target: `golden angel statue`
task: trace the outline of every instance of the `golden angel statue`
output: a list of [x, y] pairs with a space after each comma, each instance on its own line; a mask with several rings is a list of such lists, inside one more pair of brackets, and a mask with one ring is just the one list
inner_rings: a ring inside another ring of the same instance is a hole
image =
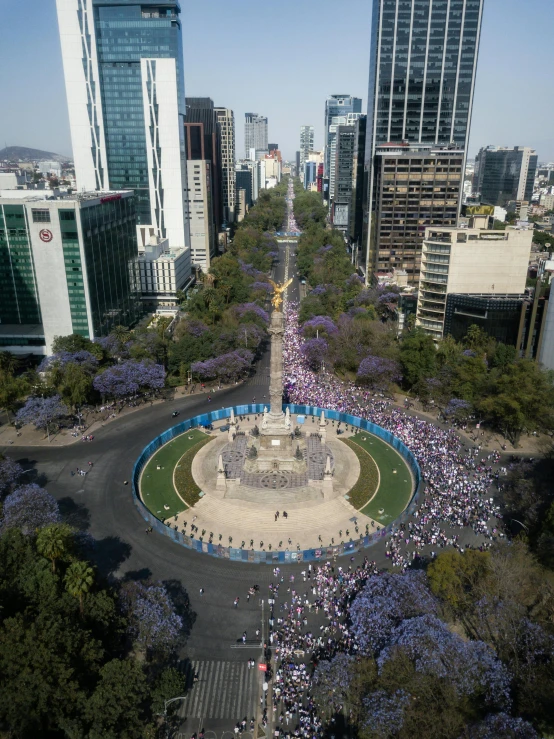
[[276, 311], [280, 312], [280, 307], [283, 301], [282, 294], [292, 282], [293, 280], [291, 277], [287, 282], [280, 285], [269, 278], [269, 281], [272, 285], [274, 289], [274, 293], [271, 301], [273, 306]]

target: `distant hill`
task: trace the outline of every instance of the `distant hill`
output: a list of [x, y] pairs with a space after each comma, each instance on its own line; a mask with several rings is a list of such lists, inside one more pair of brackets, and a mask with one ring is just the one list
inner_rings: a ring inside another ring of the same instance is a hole
[[42, 150], [18, 146], [8, 146], [0, 150], [0, 160], [6, 160], [14, 162], [51, 161], [56, 161], [61, 163], [72, 161], [70, 157], [63, 156], [55, 153]]

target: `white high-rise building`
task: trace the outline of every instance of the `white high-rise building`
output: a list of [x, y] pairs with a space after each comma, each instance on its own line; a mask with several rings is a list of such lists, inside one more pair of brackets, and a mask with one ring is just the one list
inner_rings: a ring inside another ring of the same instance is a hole
[[250, 149], [261, 150], [268, 151], [268, 119], [255, 113], [245, 113], [245, 146], [246, 158], [249, 158]]
[[302, 167], [308, 159], [309, 152], [314, 150], [314, 126], [300, 126], [300, 166]]
[[[172, 248], [190, 247], [190, 239], [185, 200], [187, 184], [184, 132], [185, 106], [180, 8], [178, 0], [169, 0], [163, 4], [152, 2], [132, 4], [125, 0], [56, 0], [77, 186], [79, 190], [125, 189], [134, 191], [137, 203], [137, 226], [139, 245], [147, 245], [152, 235], [169, 240]], [[161, 56], [160, 48], [172, 50]]]
[[231, 223], [234, 219], [236, 200], [235, 165], [235, 123], [233, 111], [225, 108], [215, 108], [218, 122], [220, 127], [221, 141], [222, 196], [223, 214], [227, 223]]

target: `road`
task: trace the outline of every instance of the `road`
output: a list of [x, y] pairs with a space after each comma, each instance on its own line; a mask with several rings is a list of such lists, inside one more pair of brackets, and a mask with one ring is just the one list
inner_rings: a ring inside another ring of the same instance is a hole
[[[95, 441], [56, 448], [36, 447], [9, 447], [1, 450], [36, 473], [35, 480], [46, 486], [74, 525], [88, 532], [98, 541], [92, 556], [100, 573], [106, 577], [142, 579], [148, 577], [168, 583], [174, 591], [184, 590], [190, 601], [190, 633], [183, 654], [189, 675], [195, 670], [200, 675], [179, 712], [183, 717], [182, 738], [205, 727], [207, 739], [225, 739], [238, 720], [251, 713], [259, 703], [261, 673], [247, 668], [248, 659], [259, 659], [262, 653], [260, 641], [255, 639], [255, 630], [262, 628], [262, 599], [267, 598], [268, 586], [272, 579], [272, 567], [224, 561], [186, 549], [155, 533], [147, 535], [145, 523], [132, 502], [129, 488], [123, 481], [131, 479], [133, 464], [145, 445], [172, 424], [171, 411], [179, 410], [181, 419], [221, 407], [244, 404], [269, 394], [269, 356], [267, 352], [258, 363], [255, 375], [243, 384], [215, 393], [209, 406], [206, 394], [155, 405], [114, 420], [95, 433]], [[285, 273], [286, 249], [295, 254], [294, 245], [282, 245], [274, 277], [282, 283]], [[298, 300], [299, 283], [296, 278], [295, 261], [291, 255], [289, 275], [295, 277], [288, 291], [289, 299]], [[247, 591], [254, 584], [259, 584], [261, 596], [247, 601]], [[94, 465], [85, 477], [70, 474], [71, 470], [85, 468], [90, 460]], [[247, 646], [237, 644], [245, 630], [247, 634]], [[237, 595], [240, 599], [237, 610], [232, 605]], [[298, 564], [291, 571], [302, 569]], [[206, 593], [200, 597], [200, 588]]]

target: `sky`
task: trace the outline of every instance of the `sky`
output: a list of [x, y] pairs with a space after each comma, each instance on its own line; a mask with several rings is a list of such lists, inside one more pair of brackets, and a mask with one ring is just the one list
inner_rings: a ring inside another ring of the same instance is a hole
[[[244, 156], [244, 112], [256, 112], [269, 118], [269, 142], [278, 144], [285, 158], [293, 159], [299, 144], [300, 125], [314, 125], [316, 148], [322, 148], [325, 98], [330, 94], [350, 94], [363, 98], [362, 111], [367, 105], [371, 0], [181, 0], [186, 95], [211, 97], [217, 105], [235, 110], [237, 157]], [[486, 145], [535, 147], [541, 161], [554, 161], [554, 99], [550, 58], [554, 20], [554, 0], [486, 0], [471, 129], [470, 156]], [[0, 0], [0, 148], [5, 145], [29, 146], [71, 156], [71, 144], [54, 0]]]

